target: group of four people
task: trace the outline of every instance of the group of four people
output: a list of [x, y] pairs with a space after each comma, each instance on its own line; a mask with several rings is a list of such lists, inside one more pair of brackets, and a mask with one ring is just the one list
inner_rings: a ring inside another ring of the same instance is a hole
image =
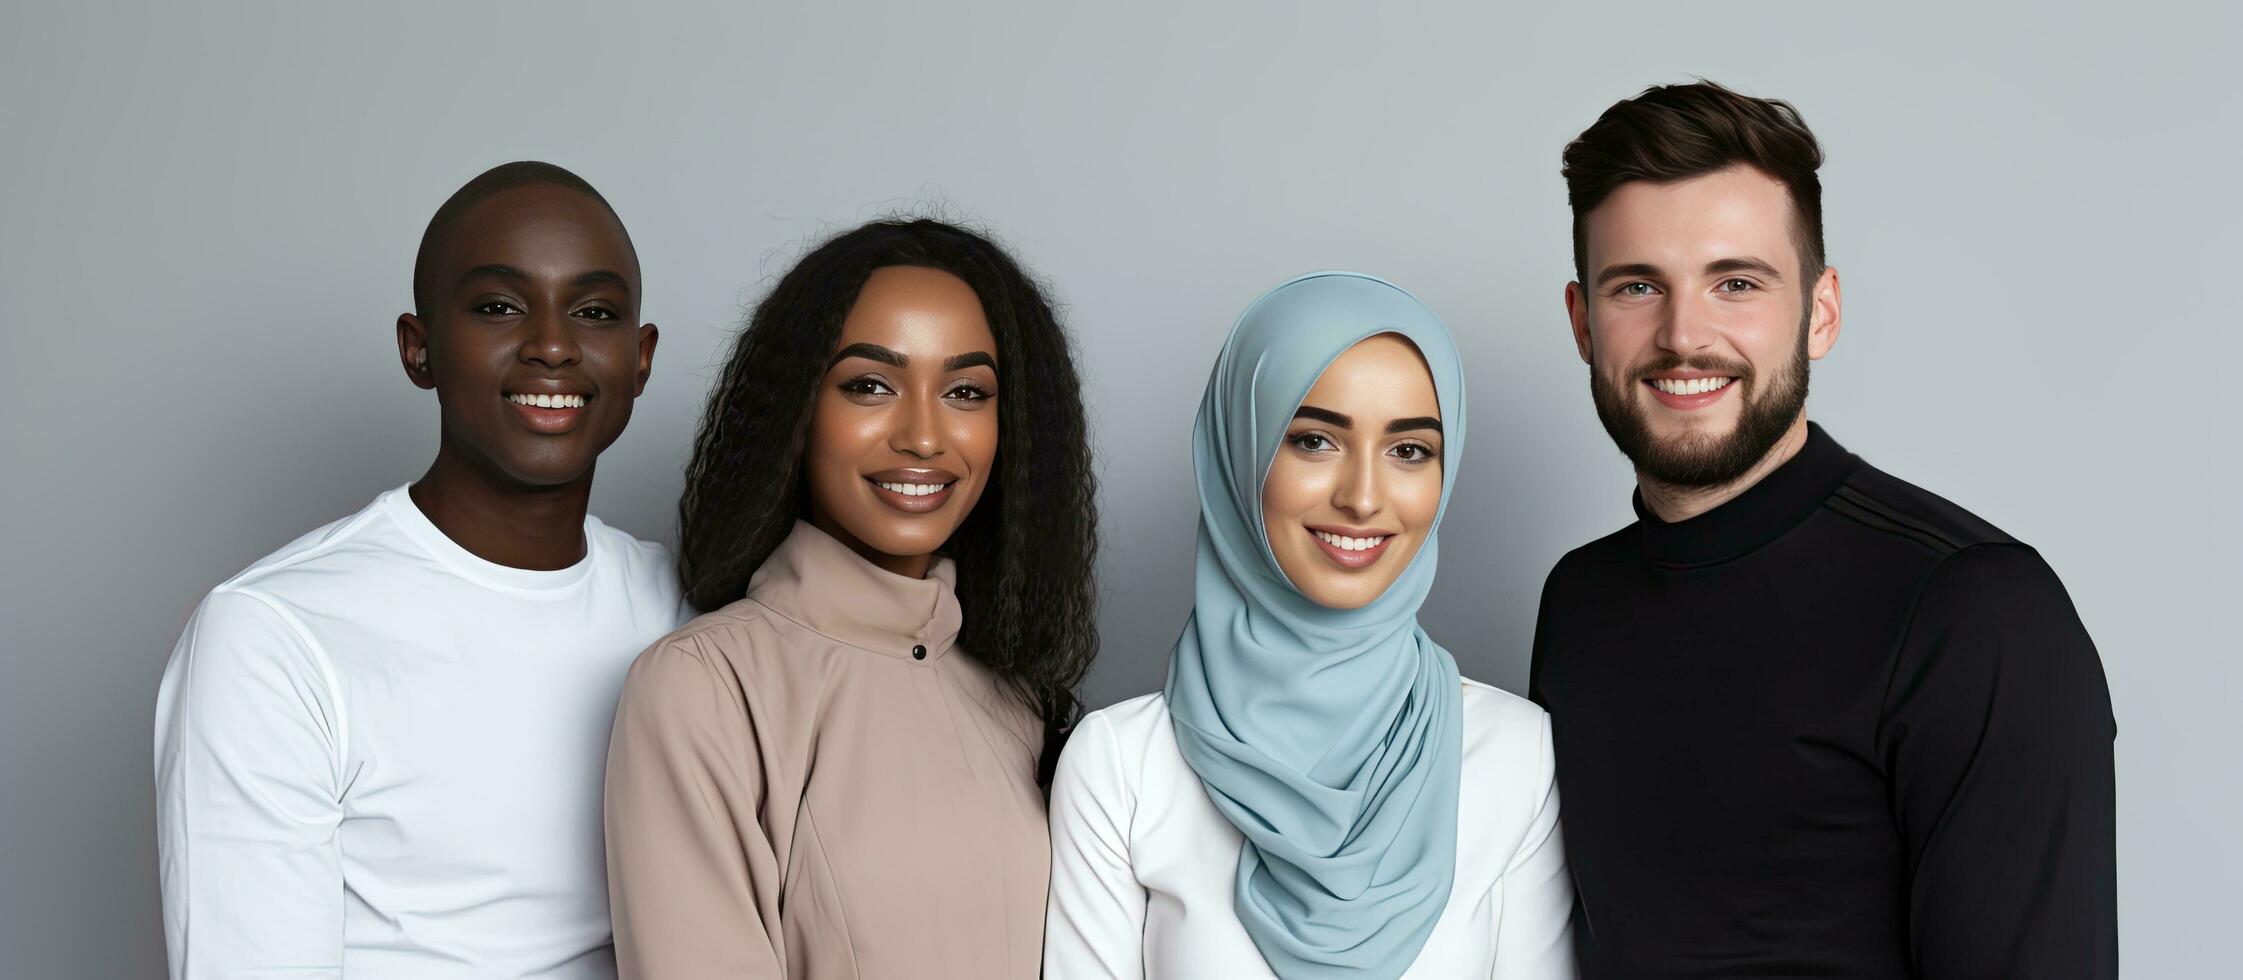
[[1161, 691], [1082, 715], [1075, 691], [1097, 648], [1093, 461], [1068, 340], [1036, 280], [986, 237], [932, 220], [876, 221], [819, 244], [759, 304], [715, 381], [686, 472], [676, 558], [587, 515], [595, 459], [624, 429], [657, 347], [629, 234], [595, 189], [557, 166], [509, 163], [463, 186], [430, 220], [397, 336], [404, 372], [441, 405], [441, 448], [423, 477], [284, 547], [214, 589], [193, 614], [168, 664], [157, 705], [156, 770], [165, 927], [174, 977], [1339, 977], [2116, 976], [2111, 710], [2097, 655], [2060, 584], [2036, 553], [1957, 507], [1870, 467], [1805, 419], [1808, 368], [1839, 336], [1839, 278], [1823, 261], [1817, 142], [1790, 107], [1702, 83], [1654, 88], [1614, 106], [1565, 150], [1577, 276], [1564, 295], [1599, 417], [1638, 472], [1637, 523], [1566, 555], [1544, 591], [1527, 700], [1469, 679], [1419, 624], [1466, 437], [1465, 367], [1443, 322], [1403, 289], [1367, 274], [1318, 272], [1277, 285], [1245, 309], [1218, 355], [1191, 437], [1200, 508], [1192, 603]]

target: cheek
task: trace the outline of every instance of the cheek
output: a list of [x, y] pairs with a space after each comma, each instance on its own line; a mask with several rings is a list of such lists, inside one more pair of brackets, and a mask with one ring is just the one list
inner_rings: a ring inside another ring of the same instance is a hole
[[953, 411], [948, 442], [963, 457], [974, 476], [986, 478], [992, 468], [1000, 443], [1001, 435], [998, 414], [995, 405], [991, 404], [981, 409], [966, 411]]
[[1293, 457], [1282, 449], [1270, 469], [1263, 488], [1262, 505], [1266, 527], [1272, 530], [1271, 537], [1273, 542], [1280, 538], [1274, 529], [1296, 525], [1316, 507], [1319, 499], [1330, 499], [1329, 487], [1324, 485], [1326, 469]]
[[638, 371], [639, 347], [635, 333], [625, 328], [603, 329], [596, 335], [582, 339], [580, 346], [586, 353], [586, 361], [604, 386], [623, 386], [626, 392], [635, 381]]
[[1591, 361], [1601, 369], [1615, 371], [1629, 366], [1646, 355], [1646, 348], [1650, 347], [1655, 324], [1645, 311], [1636, 309], [1607, 309], [1592, 315], [1590, 331]]
[[1393, 482], [1393, 505], [1404, 526], [1421, 538], [1438, 515], [1443, 474], [1439, 464], [1425, 466], [1403, 474]]
[[1749, 362], [1755, 372], [1764, 376], [1780, 369], [1790, 361], [1798, 343], [1798, 321], [1795, 316], [1787, 316], [1777, 303], [1763, 303], [1747, 317], [1741, 317], [1726, 332], [1732, 343]]
[[878, 414], [852, 404], [834, 394], [823, 394], [813, 412], [805, 453], [805, 468], [814, 482], [827, 482], [841, 478], [855, 478], [857, 467], [869, 443], [878, 437]]

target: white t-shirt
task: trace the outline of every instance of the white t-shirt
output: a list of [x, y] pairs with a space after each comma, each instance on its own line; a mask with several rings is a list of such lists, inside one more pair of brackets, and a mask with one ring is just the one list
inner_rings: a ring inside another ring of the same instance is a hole
[[154, 738], [161, 887], [172, 977], [613, 978], [602, 831], [602, 779], [612, 716], [627, 668], [641, 650], [676, 627], [688, 615], [668, 552], [586, 517], [587, 556], [566, 570], [530, 571], [488, 563], [446, 538], [399, 487], [356, 514], [299, 538], [214, 589], [194, 612], [168, 663], [158, 697]]
[[[1177, 747], [1164, 697], [1157, 692], [1093, 712], [1079, 724], [1062, 755], [1051, 799], [1053, 877], [1047, 917], [1045, 976], [1061, 980], [1096, 978], [1267, 978], [1273, 974], [1233, 911], [1241, 836], [1215, 807]], [[1457, 867], [1451, 898], [1405, 978], [1472, 978], [1571, 980], [1575, 974], [1568, 922], [1573, 893], [1563, 860], [1548, 719], [1539, 706], [1468, 679], [1464, 682]]]

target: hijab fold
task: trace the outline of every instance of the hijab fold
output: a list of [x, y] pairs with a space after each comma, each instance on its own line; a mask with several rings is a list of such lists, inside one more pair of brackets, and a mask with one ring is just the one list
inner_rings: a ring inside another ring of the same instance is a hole
[[[1446, 904], [1454, 880], [1461, 735], [1461, 688], [1455, 661], [1420, 628], [1415, 617], [1435, 578], [1439, 513], [1445, 513], [1463, 443], [1465, 410], [1461, 370], [1453, 340], [1435, 315], [1405, 290], [1368, 275], [1330, 271], [1292, 279], [1258, 298], [1238, 320], [1218, 358], [1194, 427], [1194, 463], [1201, 509], [1193, 612], [1174, 648], [1165, 694], [1179, 748], [1218, 809], [1243, 835], [1233, 908], [1272, 970], [1284, 977], [1397, 977], [1415, 960]], [[1355, 343], [1388, 332], [1413, 343], [1431, 370], [1444, 428], [1441, 505], [1418, 553], [1383, 595], [1354, 611], [1322, 607], [1301, 594], [1280, 570], [1269, 546], [1261, 509], [1262, 485], [1297, 408], [1323, 371]]]

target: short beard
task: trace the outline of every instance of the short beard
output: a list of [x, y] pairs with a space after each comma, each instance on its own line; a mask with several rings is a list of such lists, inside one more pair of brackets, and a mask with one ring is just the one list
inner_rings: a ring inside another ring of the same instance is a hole
[[[1620, 387], [1592, 364], [1591, 387], [1597, 414], [1613, 441], [1644, 478], [1680, 489], [1703, 489], [1725, 485], [1743, 476], [1765, 457], [1801, 415], [1808, 392], [1807, 324], [1803, 318], [1795, 351], [1785, 370], [1768, 378], [1763, 392], [1761, 379], [1746, 363], [1687, 359], [1672, 354], [1631, 374]], [[1725, 437], [1690, 435], [1660, 443], [1651, 433], [1645, 410], [1632, 400], [1633, 388], [1655, 373], [1686, 369], [1736, 374], [1742, 400], [1740, 417], [1733, 431]]]

